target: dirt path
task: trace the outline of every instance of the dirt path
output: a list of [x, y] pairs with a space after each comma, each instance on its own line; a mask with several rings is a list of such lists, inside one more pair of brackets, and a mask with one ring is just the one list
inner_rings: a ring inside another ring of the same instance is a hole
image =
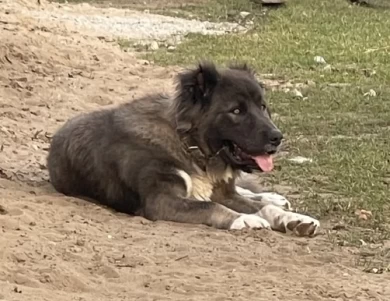
[[27, 1], [1, 1], [0, 14], [0, 294], [0, 300], [18, 300], [29, 301], [54, 300], [58, 301], [79, 300], [314, 300], [390, 300], [389, 275], [366, 274], [354, 268], [353, 250], [340, 249], [328, 243], [324, 235], [309, 240], [263, 231], [232, 233], [201, 227], [160, 222], [154, 223], [141, 219], [113, 213], [90, 203], [56, 194], [47, 181], [45, 162], [50, 135], [68, 118], [80, 112], [114, 105], [155, 89], [169, 91], [172, 87], [172, 77], [177, 68], [164, 69], [138, 60], [131, 54], [122, 52], [119, 48], [98, 39], [86, 31], [77, 31], [65, 24], [49, 20], [37, 20], [22, 13], [35, 6]]

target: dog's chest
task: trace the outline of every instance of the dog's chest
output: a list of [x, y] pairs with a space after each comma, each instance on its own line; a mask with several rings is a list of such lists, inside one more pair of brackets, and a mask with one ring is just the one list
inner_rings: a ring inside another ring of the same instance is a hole
[[199, 172], [189, 175], [183, 171], [179, 171], [180, 176], [183, 178], [186, 184], [188, 198], [193, 198], [200, 201], [210, 201], [215, 187], [218, 183], [223, 182], [227, 182], [233, 178], [233, 170], [229, 167], [224, 170], [219, 172]]

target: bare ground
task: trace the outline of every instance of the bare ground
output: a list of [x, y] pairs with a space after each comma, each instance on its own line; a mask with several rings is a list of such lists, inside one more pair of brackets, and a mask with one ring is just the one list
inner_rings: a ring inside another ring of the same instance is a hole
[[[116, 46], [53, 22], [36, 21], [2, 5], [0, 12], [1, 43], [0, 52], [0, 300], [95, 300], [356, 300], [390, 300], [389, 274], [369, 274], [355, 268], [356, 250], [333, 246], [324, 234], [312, 239], [301, 238], [264, 231], [230, 232], [220, 231], [201, 226], [181, 225], [163, 222], [152, 223], [146, 220], [115, 213], [92, 204], [55, 193], [48, 182], [45, 160], [51, 135], [68, 118], [80, 112], [114, 105], [154, 90], [171, 90], [174, 72], [180, 68], [168, 69], [146, 64], [132, 54], [123, 52]], [[18, 3], [32, 5], [25, 1], [15, 1], [13, 7]]]

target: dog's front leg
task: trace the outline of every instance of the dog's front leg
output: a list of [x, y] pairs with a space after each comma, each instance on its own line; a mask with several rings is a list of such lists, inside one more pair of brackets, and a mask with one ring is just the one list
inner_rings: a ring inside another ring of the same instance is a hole
[[168, 166], [164, 163], [154, 162], [143, 169], [139, 176], [139, 187], [138, 191], [141, 201], [141, 209], [139, 213], [149, 220], [161, 220], [184, 223], [198, 224], [202, 224], [221, 229], [263, 228], [271, 229], [269, 223], [264, 219], [259, 216], [239, 213], [220, 204], [209, 201], [201, 201], [190, 198], [189, 193], [187, 178], [183, 178], [182, 173]]
[[145, 206], [143, 210], [144, 217], [151, 220], [163, 220], [183, 223], [202, 224], [221, 229], [236, 230], [244, 228], [265, 228], [270, 229], [269, 223], [264, 219], [257, 215], [242, 214], [237, 212], [217, 203], [200, 201], [178, 197], [174, 194], [170, 192], [163, 192], [165, 193], [151, 194], [145, 201]]
[[[273, 229], [278, 231], [285, 232], [292, 231], [302, 236], [311, 236], [316, 234], [320, 226], [319, 221], [306, 215], [290, 212], [285, 210], [291, 210], [291, 204], [284, 196], [271, 192], [259, 192], [258, 186], [254, 183], [250, 183], [256, 190], [255, 192], [246, 187], [236, 185], [234, 189], [238, 196], [233, 197], [237, 203], [247, 203], [247, 201], [243, 201], [242, 197], [258, 202], [258, 208], [261, 208], [255, 213], [268, 221]], [[230, 190], [234, 196], [235, 194], [231, 188]], [[246, 185], [250, 182], [241, 182]], [[239, 213], [239, 208], [237, 208]]]
[[265, 192], [255, 193], [248, 189], [240, 187], [241, 186], [236, 186], [235, 188], [237, 193], [242, 196], [262, 203], [263, 206], [268, 205], [274, 205], [283, 209], [290, 210], [291, 210], [291, 203], [283, 196], [279, 194], [272, 192]]

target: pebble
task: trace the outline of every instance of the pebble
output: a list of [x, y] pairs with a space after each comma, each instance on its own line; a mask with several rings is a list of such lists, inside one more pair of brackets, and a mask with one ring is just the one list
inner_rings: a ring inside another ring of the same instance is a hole
[[327, 64], [323, 69], [323, 70], [328, 71], [332, 71], [332, 69], [331, 65]]
[[307, 162], [312, 162], [313, 160], [309, 158], [307, 158], [300, 156], [296, 156], [298, 157], [291, 158], [287, 160], [289, 161], [300, 164]]
[[321, 56], [316, 56], [315, 55], [314, 60], [317, 64], [326, 64], [326, 63], [325, 59]]
[[159, 49], [159, 45], [156, 41], [152, 41], [149, 47], [149, 49], [154, 51]]
[[376, 91], [372, 89], [369, 90], [369, 91], [364, 94], [364, 96], [376, 97], [377, 95]]
[[249, 12], [243, 11], [239, 13], [240, 18], [244, 19], [248, 17], [251, 13]]
[[307, 80], [306, 83], [309, 87], [315, 87], [316, 85], [316, 83], [315, 82], [311, 80]]
[[299, 98], [303, 98], [303, 96], [301, 92], [297, 89], [294, 89], [290, 92], [292, 92], [293, 96]]

